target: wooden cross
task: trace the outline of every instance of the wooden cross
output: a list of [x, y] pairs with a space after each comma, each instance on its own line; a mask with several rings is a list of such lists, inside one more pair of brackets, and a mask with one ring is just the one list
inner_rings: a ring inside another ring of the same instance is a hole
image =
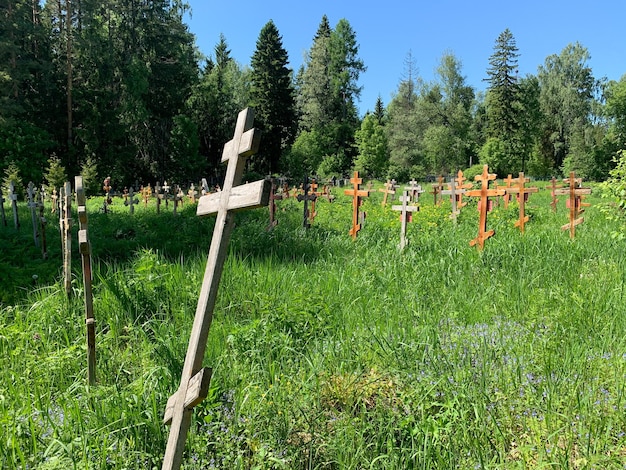
[[448, 185], [449, 189], [441, 191], [441, 195], [450, 195], [450, 199], [452, 207], [452, 211], [450, 217], [456, 225], [457, 222], [457, 218], [460, 213], [457, 203], [459, 197], [464, 194], [466, 190], [462, 188], [461, 189], [457, 188], [456, 180], [453, 177]]
[[349, 180], [353, 184], [353, 188], [344, 190], [344, 194], [352, 197], [353, 201], [352, 203], [353, 207], [352, 226], [349, 232], [353, 239], [356, 239], [357, 235], [361, 228], [359, 207], [361, 206], [363, 197], [369, 197], [369, 191], [360, 189], [358, 189], [363, 180], [359, 176], [358, 171], [355, 171], [353, 177]]
[[43, 192], [39, 192], [38, 198], [39, 216], [39, 225], [41, 238], [41, 242], [42, 256], [44, 260], [48, 260], [47, 246], [46, 231], [46, 227], [47, 221], [45, 217], [44, 211], [44, 207]]
[[510, 191], [509, 191], [512, 187], [512, 185], [516, 180], [512, 178], [512, 174], [508, 174], [507, 179], [506, 177], [503, 181], [505, 184], [505, 189], [506, 193], [503, 197], [504, 203], [504, 208], [508, 210], [508, 206], [510, 199]]
[[14, 224], [16, 229], [20, 228], [19, 216], [18, 215], [17, 200], [18, 196], [15, 192], [14, 182], [10, 180], [9, 187], [8, 198], [11, 202], [13, 214]]
[[512, 181], [517, 182], [517, 186], [507, 186], [507, 194], [517, 194], [519, 203], [519, 219], [515, 223], [515, 227], [519, 227], [521, 232], [524, 233], [525, 227], [525, 223], [529, 221], [529, 216], [525, 215], [525, 204], [528, 194], [538, 192], [538, 187], [525, 188], [525, 183], [529, 183], [530, 179], [525, 177], [523, 172], [520, 172], [518, 178]]
[[2, 192], [2, 188], [0, 185], [0, 212], [2, 221], [2, 225], [6, 227], [7, 225], [6, 217], [5, 213], [4, 204], [5, 200]]
[[434, 205], [438, 205], [437, 206], [441, 204], [441, 194], [443, 190], [444, 179], [442, 175], [438, 175], [437, 183], [432, 185], [432, 189], [431, 194], [433, 194], [434, 198]]
[[407, 204], [412, 201], [408, 194], [408, 191], [405, 190], [402, 195], [399, 199], [402, 205], [393, 205], [391, 210], [397, 211], [401, 211], [400, 219], [401, 221], [401, 235], [399, 247], [402, 251], [407, 244], [406, 233], [406, 227], [407, 223], [412, 221], [412, 213], [419, 211], [418, 205], [410, 206]]
[[144, 207], [147, 208], [150, 199], [152, 195], [152, 188], [150, 184], [148, 184], [148, 186], [143, 188], [142, 193], [142, 195], [144, 203]]
[[552, 199], [550, 204], [553, 212], [557, 211], [558, 200], [556, 192], [557, 189], [562, 188], [562, 185], [558, 184], [557, 183], [558, 180], [553, 176], [551, 180], [550, 181], [551, 185], [549, 187], [551, 191], [551, 195]]
[[582, 179], [577, 179], [575, 176], [575, 172], [570, 172], [570, 177], [563, 180], [570, 186], [567, 188], [555, 189], [554, 191], [555, 195], [569, 195], [568, 206], [570, 211], [569, 216], [569, 223], [562, 226], [561, 229], [565, 230], [569, 229], [571, 239], [575, 238], [575, 227], [583, 222], [584, 218], [579, 216], [585, 211], [580, 207], [587, 207], [591, 204], [582, 202], [585, 195], [591, 194], [591, 188], [585, 188], [581, 187], [582, 183]]
[[37, 210], [38, 204], [35, 198], [35, 188], [33, 182], [29, 182], [27, 189], [28, 201], [27, 205], [31, 211], [31, 217], [33, 232], [34, 243], [36, 247], [39, 247], [39, 233], [38, 228], [39, 226], [37, 218]]
[[328, 185], [324, 185], [323, 187], [321, 196], [324, 197], [331, 203], [334, 201], [335, 197], [331, 192], [331, 190]]
[[134, 205], [139, 203], [139, 201], [135, 196], [133, 187], [131, 185], [131, 187], [128, 191], [128, 197], [124, 203], [126, 205], [130, 206], [130, 214], [134, 214]]
[[88, 381], [89, 385], [95, 385], [96, 381], [96, 351], [95, 328], [95, 319], [93, 311], [92, 277], [91, 256], [91, 245], [88, 236], [88, 222], [86, 206], [86, 199], [82, 176], [76, 176], [75, 181], [76, 197], [79, 226], [78, 237], [79, 251], [81, 256], [84, 290], [85, 313], [87, 348], [87, 361]]
[[421, 185], [418, 185], [416, 180], [412, 179], [409, 183], [409, 186], [404, 188], [404, 189], [408, 191], [410, 196], [414, 202], [417, 202], [421, 193], [425, 192], [421, 187]]
[[489, 181], [496, 180], [496, 174], [488, 174], [488, 165], [484, 165], [482, 174], [475, 177], [475, 181], [482, 181], [481, 189], [473, 190], [466, 193], [468, 196], [475, 197], [480, 197], [480, 201], [479, 232], [477, 237], [469, 242], [471, 247], [478, 244], [479, 250], [483, 249], [485, 240], [494, 235], [495, 231], [491, 230], [487, 231], [487, 214], [489, 202], [489, 197], [501, 196], [506, 192], [502, 189], [489, 189]]
[[466, 179], [463, 174], [462, 170], [459, 170], [455, 179], [456, 183], [456, 187], [458, 191], [457, 199], [457, 203], [456, 205], [459, 210], [467, 204], [466, 202], [463, 202], [463, 195], [468, 193], [460, 190], [467, 190], [472, 188], [473, 184], [470, 182], [464, 183]]
[[72, 189], [71, 184], [68, 180], [65, 184], [62, 190], [61, 195], [62, 202], [60, 210], [60, 220], [61, 234], [63, 253], [63, 264], [64, 286], [68, 298], [71, 294], [71, 227], [72, 223], [71, 214], [71, 199]]
[[387, 180], [387, 182], [385, 183], [383, 188], [379, 188], [378, 192], [383, 192], [384, 194], [382, 204], [383, 207], [386, 207], [387, 200], [388, 194], [395, 194], [396, 183], [395, 179], [391, 179], [393, 180]]
[[160, 212], [160, 208], [162, 197], [163, 199], [162, 188], [157, 180], [155, 187], [155, 190], [157, 214], [161, 213]]
[[284, 199], [288, 199], [290, 196], [289, 191], [289, 187], [288, 183], [285, 182], [282, 187], [282, 191], [281, 191], [283, 200]]
[[169, 191], [171, 187], [168, 185], [167, 181], [164, 181], [163, 189], [163, 193], [166, 204], [166, 208], [170, 207], [169, 206]]
[[195, 204], [196, 202], [196, 197], [198, 196], [198, 192], [195, 189], [195, 187], [193, 183], [192, 183], [189, 190], [188, 191], [188, 196], [192, 204]]
[[[108, 205], [112, 204], [112, 200], [110, 196], [111, 184], [110, 186], [111, 178], [112, 177], [106, 177], [103, 184], [103, 189], [105, 192], [105, 208], [107, 204]], [[107, 212], [106, 208], [105, 210], [105, 214]]]
[[235, 219], [234, 211], [260, 207], [268, 204], [271, 185], [269, 181], [263, 180], [239, 186], [241, 181], [246, 159], [259, 148], [260, 133], [252, 127], [255, 112], [249, 107], [239, 113], [233, 139], [224, 146], [221, 162], [228, 162], [223, 191], [201, 197], [197, 207], [197, 216], [216, 214], [216, 220], [208, 256], [206, 268], [184, 364], [179, 389], [168, 401], [163, 422], [171, 426], [162, 468], [164, 470], [178, 469], [180, 467], [187, 434], [191, 421], [192, 409], [207, 396], [211, 375], [211, 368], [202, 368], [202, 364], [220, 280]]
[[177, 199], [178, 201], [178, 203], [182, 206], [184, 206], [185, 196], [184, 192], [181, 187], [180, 185], [176, 185], [176, 188], [175, 203]]
[[[305, 176], [302, 188], [303, 188], [303, 194], [298, 194], [296, 197], [299, 202], [304, 201], [303, 224], [303, 228], [310, 228], [311, 224], [314, 220], [316, 214], [314, 204], [317, 198], [317, 194], [311, 191], [310, 190], [310, 186], [308, 182], [308, 177]], [[308, 201], [312, 201], [312, 210], [309, 212], [308, 205]]]
[[58, 198], [59, 200], [58, 194], [56, 188], [53, 188], [51, 199], [51, 213], [56, 213], [58, 206]]
[[271, 186], [269, 204], [270, 222], [267, 228], [267, 231], [271, 231], [278, 223], [278, 221], [275, 217], [276, 209], [276, 205], [275, 201], [284, 199], [284, 193], [276, 193], [277, 187], [274, 179], [270, 177]]
[[201, 183], [201, 194], [202, 196], [206, 195], [210, 193], [210, 189], [207, 181], [206, 178], [202, 178]]

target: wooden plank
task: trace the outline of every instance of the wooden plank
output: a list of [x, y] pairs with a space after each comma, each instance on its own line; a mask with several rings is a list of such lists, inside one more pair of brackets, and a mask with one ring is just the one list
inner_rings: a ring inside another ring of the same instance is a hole
[[[271, 183], [264, 180], [260, 180], [255, 182], [233, 187], [231, 191], [230, 197], [227, 202], [226, 210], [234, 212], [249, 209], [267, 206], [269, 202], [269, 196], [271, 188]], [[198, 202], [196, 216], [205, 216], [217, 214], [222, 204], [221, 192], [201, 196]]]

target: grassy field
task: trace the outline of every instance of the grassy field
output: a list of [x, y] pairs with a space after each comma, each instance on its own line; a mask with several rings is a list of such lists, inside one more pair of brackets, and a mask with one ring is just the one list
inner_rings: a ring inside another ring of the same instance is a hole
[[[551, 210], [548, 190], [531, 195], [525, 211], [531, 216], [523, 235], [513, 225], [518, 216], [517, 204], [495, 207], [487, 224], [496, 231], [481, 253], [467, 244], [477, 233], [476, 201], [463, 209], [456, 226], [448, 219], [450, 203], [434, 207], [432, 195], [423, 194], [420, 211], [408, 226], [409, 246], [400, 254], [398, 213], [381, 207], [382, 193], [376, 192], [363, 204], [368, 216], [356, 242], [349, 237], [352, 203], [336, 189], [336, 202], [318, 201], [317, 216], [310, 230], [302, 229], [302, 205], [292, 199], [278, 202], [278, 227], [267, 233], [268, 209], [238, 214], [220, 289], [204, 365], [214, 368], [209, 397], [195, 409], [184, 461], [184, 469], [521, 469], [525, 468], [624, 469], [626, 458], [626, 252], [624, 242], [610, 235], [620, 228], [598, 209], [602, 201], [596, 191], [573, 240], [559, 228], [568, 221], [563, 195], [556, 215]], [[197, 219], [194, 206], [186, 204], [178, 216], [139, 206], [132, 217], [118, 198], [110, 215], [97, 213], [103, 198], [93, 198], [88, 204], [94, 266], [94, 302], [97, 325], [97, 386], [86, 386], [86, 348], [80, 260], [74, 253], [73, 298], [67, 299], [60, 282], [61, 260], [58, 224], [52, 216], [47, 228], [50, 258], [45, 262], [33, 244], [28, 209], [21, 205], [22, 230], [0, 226], [0, 461], [6, 469], [159, 469], [169, 431], [161, 422], [166, 402], [178, 385], [215, 219]]]

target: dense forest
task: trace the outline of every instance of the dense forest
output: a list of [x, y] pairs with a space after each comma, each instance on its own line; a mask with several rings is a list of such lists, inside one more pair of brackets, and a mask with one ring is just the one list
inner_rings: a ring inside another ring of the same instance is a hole
[[260, 150], [249, 162], [249, 172], [257, 175], [278, 174], [293, 178], [313, 173], [320, 177], [343, 176], [356, 168], [367, 178], [420, 179], [485, 163], [500, 176], [521, 171], [540, 178], [575, 171], [582, 177], [605, 180], [626, 148], [626, 75], [618, 82], [595, 77], [588, 63], [591, 53], [581, 44], [575, 43], [546, 58], [535, 75], [517, 76], [517, 61], [520, 54], [513, 33], [506, 28], [496, 39], [485, 73], [486, 92], [478, 92], [466, 83], [460, 60], [451, 53], [443, 53], [433, 82], [422, 80], [410, 52], [397, 72], [401, 77], [392, 101], [371, 103], [372, 112], [360, 117], [356, 104], [360, 98], [359, 76], [368, 66], [360, 59], [357, 35], [346, 18], [333, 25], [323, 16], [301, 68], [296, 71], [289, 68], [289, 58], [278, 29], [271, 20], [261, 29], [250, 64], [238, 64], [232, 57], [226, 37], [220, 35], [209, 58], [202, 57], [183, 18], [190, 8], [183, 0], [33, 0], [0, 0], [0, 170], [6, 179], [55, 185], [69, 176], [82, 173], [96, 192], [105, 176], [111, 176], [114, 186], [169, 180], [183, 185], [203, 177], [219, 182], [221, 146], [231, 137], [237, 112], [248, 105], [256, 108], [256, 126], [264, 132]]

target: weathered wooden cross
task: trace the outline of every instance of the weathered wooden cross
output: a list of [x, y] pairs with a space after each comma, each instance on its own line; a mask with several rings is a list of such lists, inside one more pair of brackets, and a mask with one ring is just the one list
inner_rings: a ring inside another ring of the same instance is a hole
[[139, 199], [135, 196], [134, 189], [132, 185], [128, 191], [128, 197], [126, 201], [125, 199], [124, 205], [128, 205], [130, 209], [130, 214], [134, 214], [134, 205], [135, 205], [139, 203]]
[[35, 188], [32, 181], [28, 183], [27, 192], [28, 201], [27, 205], [30, 209], [31, 213], [31, 218], [33, 230], [33, 237], [35, 246], [39, 248], [39, 226], [37, 218], [37, 211], [38, 203], [35, 198], [36, 196], [35, 192]]
[[144, 207], [147, 208], [150, 199], [152, 195], [152, 188], [150, 184], [149, 184], [145, 187], [143, 187], [141, 192], [144, 203]]
[[525, 203], [527, 200], [529, 194], [538, 192], [538, 187], [527, 188], [524, 184], [530, 182], [530, 179], [525, 177], [523, 172], [520, 172], [518, 178], [511, 181], [517, 182], [517, 186], [507, 186], [506, 190], [507, 194], [517, 194], [519, 205], [519, 219], [515, 223], [515, 227], [519, 227], [521, 232], [524, 233], [525, 229], [525, 223], [529, 221], [529, 216], [525, 215]]
[[473, 190], [466, 193], [469, 197], [480, 197], [479, 206], [480, 206], [479, 227], [479, 232], [477, 237], [469, 242], [470, 246], [478, 245], [479, 249], [483, 249], [485, 240], [494, 235], [495, 231], [493, 230], [487, 230], [487, 215], [489, 203], [489, 197], [502, 196], [506, 191], [502, 189], [489, 189], [489, 181], [496, 180], [496, 174], [488, 174], [488, 165], [484, 165], [482, 174], [475, 177], [475, 180], [482, 182], [481, 189]]
[[162, 468], [164, 470], [176, 469], [180, 467], [187, 434], [190, 425], [193, 407], [199, 403], [207, 396], [211, 375], [211, 368], [202, 368], [202, 364], [220, 280], [234, 223], [234, 211], [260, 207], [268, 204], [271, 182], [264, 180], [239, 186], [245, 166], [245, 160], [258, 149], [260, 134], [256, 129], [252, 128], [254, 113], [250, 107], [239, 113], [233, 139], [225, 144], [221, 160], [228, 163], [224, 184], [222, 191], [201, 197], [197, 207], [197, 216], [216, 214], [217, 217], [208, 255], [206, 268], [184, 364], [179, 389], [168, 401], [163, 422], [171, 426]]
[[277, 186], [274, 178], [270, 178], [271, 186], [269, 201], [269, 209], [270, 221], [266, 231], [270, 231], [278, 224], [278, 220], [275, 217], [276, 209], [276, 205], [275, 201], [284, 199], [284, 193], [277, 193]]
[[407, 244], [406, 233], [406, 229], [407, 223], [412, 221], [412, 213], [416, 212], [420, 209], [417, 205], [409, 206], [408, 203], [412, 201], [409, 195], [408, 196], [408, 191], [405, 190], [402, 195], [399, 199], [402, 204], [400, 205], [393, 205], [391, 210], [397, 211], [401, 211], [400, 219], [401, 221], [401, 235], [399, 247], [402, 251]]
[[191, 183], [190, 189], [189, 189], [187, 194], [188, 194], [189, 199], [192, 204], [196, 204], [196, 201], [198, 194], [193, 183]]
[[58, 198], [59, 200], [58, 194], [56, 188], [53, 188], [51, 199], [51, 213], [56, 213], [58, 206]]
[[[314, 204], [317, 198], [317, 193], [310, 191], [310, 186], [306, 175], [303, 182], [302, 189], [303, 193], [296, 196], [297, 200], [300, 202], [304, 201], [303, 223], [303, 227], [308, 229], [313, 221], [315, 216], [315, 209]], [[312, 210], [310, 212], [308, 206], [308, 201], [311, 201], [312, 206]]]
[[91, 256], [91, 245], [88, 236], [88, 222], [86, 206], [86, 199], [82, 176], [76, 176], [75, 181], [76, 199], [79, 224], [78, 238], [79, 250], [81, 258], [83, 277], [85, 309], [86, 334], [87, 344], [87, 361], [88, 381], [89, 385], [95, 385], [96, 381], [96, 351], [95, 328], [95, 319], [93, 311], [92, 277]]
[[414, 202], [418, 202], [420, 194], [424, 192], [425, 192], [415, 179], [413, 179], [409, 182], [409, 186], [404, 188], [408, 193]]
[[353, 200], [352, 202], [353, 208], [352, 226], [349, 232], [353, 239], [356, 239], [357, 235], [361, 228], [359, 207], [361, 206], [363, 197], [369, 197], [369, 191], [360, 189], [358, 189], [363, 180], [359, 176], [358, 171], [355, 171], [353, 177], [349, 180], [353, 184], [353, 188], [344, 190], [344, 195], [352, 196]]
[[170, 207], [169, 206], [169, 202], [170, 194], [169, 192], [171, 188], [168, 184], [167, 181], [164, 181], [164, 184], [162, 188], [163, 192], [163, 199], [165, 199], [166, 204], [166, 208]]
[[432, 189], [431, 194], [433, 194], [434, 198], [434, 205], [440, 205], [441, 203], [441, 194], [444, 188], [444, 178], [442, 175], [438, 175], [437, 183], [433, 183], [432, 185]]
[[547, 187], [551, 190], [551, 195], [552, 199], [550, 204], [553, 212], [557, 211], [558, 200], [556, 192], [557, 189], [562, 188], [562, 185], [558, 184], [557, 183], [558, 180], [553, 176], [550, 181], [551, 185]]
[[72, 223], [71, 214], [71, 201], [72, 189], [71, 184], [69, 181], [64, 184], [61, 195], [62, 201], [60, 211], [60, 221], [63, 256], [63, 264], [64, 286], [68, 298], [71, 294], [71, 227]]
[[575, 238], [575, 227], [583, 222], [584, 218], [579, 216], [585, 211], [580, 207], [587, 207], [591, 204], [582, 202], [585, 195], [591, 194], [591, 188], [585, 188], [581, 187], [582, 183], [582, 179], [577, 179], [575, 176], [575, 172], [570, 172], [570, 177], [563, 180], [569, 187], [554, 190], [555, 195], [569, 195], [568, 203], [569, 211], [569, 223], [562, 226], [561, 229], [565, 230], [569, 229], [571, 239]]
[[387, 200], [388, 194], [395, 194], [396, 184], [395, 178], [391, 180], [387, 180], [387, 182], [385, 183], [383, 188], [379, 188], [378, 191], [384, 193], [382, 204], [383, 207], [386, 207]]
[[20, 229], [20, 225], [17, 204], [17, 200], [18, 196], [15, 192], [14, 182], [10, 181], [9, 185], [8, 200], [11, 201], [14, 223], [16, 229]]
[[458, 189], [455, 178], [452, 178], [448, 186], [449, 189], [441, 191], [441, 195], [449, 195], [451, 203], [452, 209], [450, 216], [455, 225], [457, 222], [457, 218], [460, 213], [460, 209], [458, 208], [457, 203], [459, 195], [465, 193], [465, 188]]

